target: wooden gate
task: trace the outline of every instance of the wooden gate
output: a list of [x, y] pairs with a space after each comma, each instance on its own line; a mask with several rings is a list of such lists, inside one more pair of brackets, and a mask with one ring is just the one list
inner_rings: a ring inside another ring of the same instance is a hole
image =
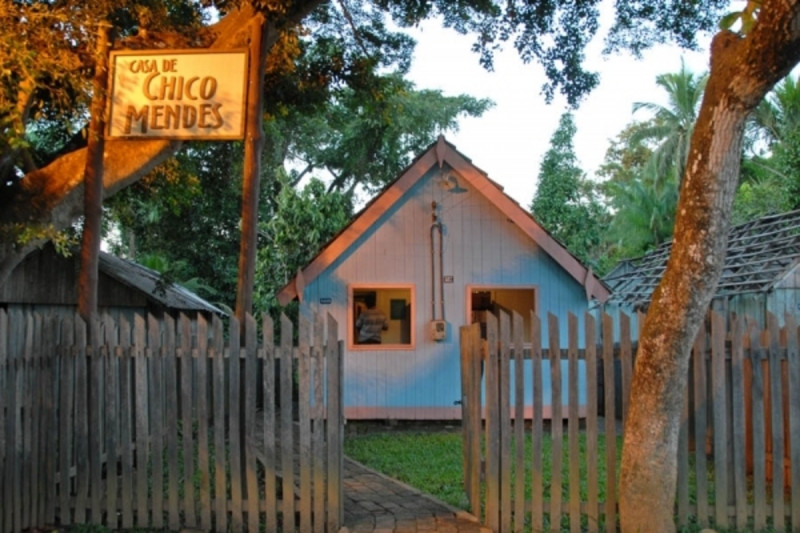
[[77, 316], [68, 319], [0, 310], [0, 533], [8, 533], [54, 525], [101, 524], [113, 529], [201, 529], [207, 531], [339, 531], [343, 517], [342, 480], [342, 346], [334, 319], [300, 322], [297, 346], [293, 342], [293, 324], [283, 315], [280, 342], [274, 343], [272, 319], [264, 315], [261, 326], [263, 341], [258, 343], [256, 321], [248, 315], [241, 339], [239, 323], [232, 318], [227, 333], [219, 318], [205, 319], [138, 317], [131, 323], [104, 319], [87, 325]]
[[[502, 315], [489, 318], [485, 340], [476, 325], [461, 328], [462, 386], [465, 490], [473, 513], [495, 532], [524, 531], [614, 531], [617, 527], [617, 477], [635, 353], [628, 316], [620, 313], [618, 329], [606, 313], [596, 330], [594, 316], [585, 314], [582, 328], [573, 314], [567, 318], [567, 347], [560, 346], [560, 327], [556, 316], [547, 315], [547, 348], [542, 348], [541, 321], [533, 315], [531, 341], [522, 348], [520, 316]], [[800, 531], [800, 446], [792, 444], [800, 439], [800, 332], [794, 316], [786, 314], [783, 329], [773, 315], [768, 315], [766, 327], [738, 318], [711, 313], [693, 344], [678, 446], [675, 517], [676, 525], [761, 530], [770, 525], [775, 531]], [[579, 369], [585, 369], [585, 380], [578, 381]], [[526, 401], [534, 407], [526, 414]]]

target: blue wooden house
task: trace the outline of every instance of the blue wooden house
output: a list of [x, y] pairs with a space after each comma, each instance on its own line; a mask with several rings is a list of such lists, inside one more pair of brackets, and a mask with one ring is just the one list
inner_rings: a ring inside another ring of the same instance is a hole
[[[570, 312], [582, 317], [592, 303], [605, 301], [609, 294], [603, 283], [539, 225], [533, 217], [442, 136], [354, 217], [278, 294], [282, 305], [298, 298], [302, 312], [330, 313], [340, 323], [340, 334], [345, 345], [345, 415], [352, 419], [460, 419], [460, 375], [459, 326], [485, 320], [486, 314], [506, 309], [519, 312], [525, 319], [525, 339], [530, 340], [530, 311], [544, 317], [550, 312], [558, 316], [562, 324], [562, 346], [566, 346], [566, 318]], [[359, 317], [374, 305], [385, 317], [378, 344], [361, 342]]]

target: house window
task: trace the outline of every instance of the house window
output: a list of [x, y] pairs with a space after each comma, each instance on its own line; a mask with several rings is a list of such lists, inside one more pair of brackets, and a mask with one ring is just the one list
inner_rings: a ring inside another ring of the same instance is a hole
[[531, 339], [531, 312], [537, 312], [536, 299], [536, 290], [531, 287], [520, 288], [510, 287], [472, 287], [469, 293], [470, 297], [468, 303], [472, 323], [480, 323], [482, 335], [485, 339], [485, 332], [486, 316], [490, 313], [497, 316], [499, 311], [504, 311], [510, 315], [514, 312], [520, 314], [523, 321], [523, 341], [528, 344]]
[[350, 288], [349, 343], [351, 348], [360, 349], [409, 349], [413, 347], [414, 292], [412, 287], [407, 285], [371, 285], [369, 286], [354, 286]]

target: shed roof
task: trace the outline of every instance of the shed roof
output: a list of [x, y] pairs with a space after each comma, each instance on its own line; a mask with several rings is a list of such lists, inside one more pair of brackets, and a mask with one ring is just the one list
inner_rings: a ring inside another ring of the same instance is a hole
[[296, 298], [301, 298], [305, 285], [317, 277], [343, 253], [386, 212], [394, 205], [434, 166], [442, 168], [445, 163], [501, 211], [544, 251], [550, 256], [586, 290], [587, 299], [594, 298], [603, 303], [610, 294], [608, 288], [594, 274], [591, 269], [585, 266], [539, 224], [530, 213], [504, 192], [501, 186], [489, 178], [487, 174], [476, 166], [440, 135], [437, 141], [421, 154], [358, 213], [347, 226], [331, 239], [319, 252], [278, 294], [278, 299], [282, 306]]
[[[775, 287], [800, 261], [800, 210], [767, 216], [732, 227], [729, 233], [728, 249], [715, 297], [728, 297], [740, 294], [765, 292]], [[664, 273], [673, 242], [663, 244], [652, 252], [638, 258], [621, 261], [603, 280], [612, 290], [610, 301], [630, 305], [635, 308], [646, 308], [653, 292]]]
[[99, 270], [120, 282], [146, 294], [148, 298], [170, 309], [186, 311], [197, 311], [213, 313], [223, 315], [227, 313], [180, 285], [169, 282], [165, 283], [160, 273], [135, 262], [115, 256], [101, 251], [99, 258]]

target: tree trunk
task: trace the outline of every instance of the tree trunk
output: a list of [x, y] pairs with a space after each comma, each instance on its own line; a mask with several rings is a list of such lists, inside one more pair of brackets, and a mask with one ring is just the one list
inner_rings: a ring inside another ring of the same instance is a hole
[[788, 2], [764, 1], [755, 29], [744, 38], [727, 31], [719, 33], [712, 42], [710, 76], [693, 136], [678, 206], [672, 251], [663, 277], [653, 296], [644, 326], [637, 356], [624, 439], [620, 487], [620, 518], [623, 532], [675, 532], [674, 509], [677, 468], [677, 445], [691, 346], [705, 315], [722, 270], [726, 251], [731, 207], [738, 180], [744, 127], [747, 117], [773, 85], [787, 74], [800, 59], [800, 0]]

